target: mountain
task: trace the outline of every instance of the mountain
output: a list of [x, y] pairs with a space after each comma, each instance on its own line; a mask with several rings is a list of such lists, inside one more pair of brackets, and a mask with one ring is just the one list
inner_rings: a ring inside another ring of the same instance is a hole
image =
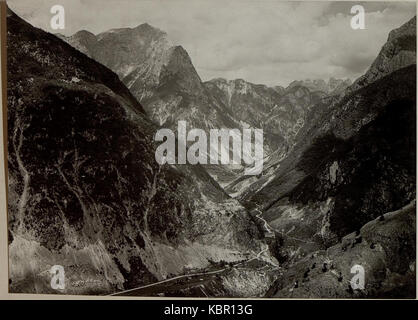
[[233, 114], [235, 119], [245, 127], [263, 128], [266, 135], [268, 154], [291, 144], [294, 137], [304, 122], [304, 115], [308, 111], [310, 106], [316, 103], [320, 99], [321, 95], [312, 93], [304, 87], [294, 87], [288, 90], [273, 88], [263, 85], [253, 84], [241, 79], [231, 80], [229, 81], [219, 78], [203, 83], [211, 94], [225, 110]]
[[[267, 266], [276, 264], [252, 217], [236, 200], [230, 198], [201, 166], [159, 166], [155, 160], [156, 145], [153, 140], [157, 127], [146, 115], [142, 106], [127, 88], [111, 70], [83, 54], [55, 36], [33, 27], [9, 10], [7, 15], [8, 79], [7, 88], [8, 110], [8, 196], [10, 291], [29, 293], [58, 293], [51, 288], [49, 271], [54, 264], [65, 268], [66, 286], [60, 292], [66, 294], [106, 294], [151, 283], [177, 275], [212, 269], [219, 270], [226, 263], [240, 262], [245, 273], [247, 259]], [[96, 40], [90, 34], [82, 32], [79, 44], [81, 48]], [[238, 275], [226, 276], [217, 281], [221, 287], [238, 278], [241, 271], [237, 270]], [[239, 295], [251, 295], [255, 292], [242, 281]], [[239, 294], [226, 289], [222, 293], [226, 295]], [[260, 272], [254, 279], [267, 273]]]
[[323, 92], [329, 95], [337, 95], [342, 93], [347, 87], [351, 85], [351, 79], [340, 79], [330, 78], [328, 82], [322, 79], [318, 79], [310, 80], [312, 79], [300, 80], [296, 80], [290, 83], [288, 87], [289, 88], [296, 86], [301, 86], [305, 87], [314, 92], [317, 91]]
[[[155, 123], [161, 126], [176, 129], [178, 120], [186, 120], [191, 127], [201, 128], [207, 131], [212, 128], [264, 128], [264, 152], [269, 162], [276, 163], [291, 147], [297, 132], [303, 125], [305, 116], [310, 107], [326, 94], [326, 92], [313, 92], [305, 86], [291, 86], [287, 90], [278, 86], [270, 88], [264, 85], [253, 84], [241, 79], [229, 81], [221, 78], [203, 82], [197, 73], [187, 52], [180, 46], [173, 46], [166, 33], [147, 24], [142, 24], [135, 28], [114, 29], [100, 34], [96, 36], [87, 31], [80, 31], [70, 37], [60, 37], [82, 52], [114, 71], [144, 107], [145, 111]], [[208, 165], [204, 167], [216, 181], [225, 187], [231, 184], [235, 186], [226, 189], [235, 195], [249, 181], [253, 181], [257, 178], [243, 176], [244, 166], [224, 166]]]
[[[218, 78], [203, 83], [211, 95], [223, 109], [234, 115], [234, 119], [244, 127], [263, 128], [264, 136], [264, 160], [263, 175], [277, 165], [293, 146], [296, 135], [305, 122], [305, 118], [310, 108], [327, 95], [322, 92], [313, 92], [303, 86], [293, 86], [286, 89], [279, 87], [268, 87], [264, 85], [251, 83], [242, 79], [228, 80]], [[232, 196], [237, 196], [250, 185], [259, 179], [254, 176], [247, 176], [240, 174], [223, 187]]]
[[[249, 208], [257, 208], [263, 212], [262, 216], [275, 230], [281, 246], [281, 255], [291, 268], [292, 264], [308, 256], [311, 252], [328, 248], [336, 244], [344, 236], [359, 229], [369, 221], [387, 212], [397, 210], [416, 199], [416, 59], [416, 35], [416, 17], [389, 34], [388, 41], [383, 47], [371, 68], [339, 97], [329, 97], [311, 108], [304, 126], [298, 133], [295, 146], [270, 175], [260, 179], [243, 192], [239, 199]], [[396, 267], [393, 259], [388, 262], [388, 270]], [[407, 261], [412, 264], [416, 256], [408, 255]], [[392, 230], [399, 235], [401, 230]]]
[[[171, 44], [164, 32], [146, 24], [133, 28], [115, 29], [96, 35], [83, 31], [61, 39], [32, 27], [9, 11], [8, 18], [8, 84], [8, 182], [10, 292], [57, 292], [49, 287], [51, 265], [64, 265], [67, 286], [61, 293], [106, 294], [128, 289], [131, 295], [325, 297], [411, 297], [415, 295], [416, 243], [415, 217], [416, 179], [416, 18], [390, 33], [387, 42], [366, 74], [347, 87], [348, 81], [335, 79], [298, 81], [285, 88], [253, 84], [241, 79], [234, 80], [216, 79], [202, 83], [185, 49]], [[260, 176], [242, 177], [240, 171], [222, 167], [159, 165], [155, 162], [154, 135], [159, 126], [175, 127], [178, 120], [188, 120], [194, 127], [206, 129], [227, 127], [240, 128], [260, 124], [265, 130], [266, 158], [263, 172]], [[348, 287], [353, 264], [361, 264], [366, 272], [366, 290], [355, 292]], [[239, 200], [231, 199], [210, 175], [223, 183], [225, 190]]]
[[114, 29], [101, 33], [96, 36], [87, 31], [80, 31], [69, 37], [61, 37], [67, 42], [84, 53], [117, 73], [121, 80], [144, 107], [150, 118], [156, 123], [164, 127], [176, 127], [178, 119], [187, 120], [193, 127], [202, 128], [235, 127], [235, 123], [229, 114], [225, 114], [207, 94], [202, 82], [194, 67], [188, 54], [183, 47], [171, 45], [166, 33], [145, 23], [135, 28], [128, 28]]

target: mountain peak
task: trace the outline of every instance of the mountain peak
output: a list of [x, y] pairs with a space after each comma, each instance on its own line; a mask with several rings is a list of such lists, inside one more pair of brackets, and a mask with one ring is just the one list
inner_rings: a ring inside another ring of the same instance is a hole
[[361, 88], [391, 73], [408, 66], [416, 63], [416, 16], [415, 16], [398, 28], [393, 30], [389, 33], [388, 40], [383, 46], [374, 62], [364, 75], [359, 78], [348, 88], [348, 92], [351, 92]]
[[72, 35], [73, 38], [81, 40], [94, 41], [96, 41], [97, 40], [96, 35], [95, 36], [92, 32], [85, 30], [81, 30]]
[[95, 35], [91, 32], [87, 30], [83, 30], [85, 29], [81, 30], [77, 32], [72, 36], [74, 36], [78, 35], [79, 36], [94, 36], [95, 38]]
[[415, 35], [416, 33], [416, 16], [412, 18], [407, 22], [398, 28], [393, 30], [389, 33], [388, 40], [389, 41], [391, 41], [397, 38], [404, 36]]

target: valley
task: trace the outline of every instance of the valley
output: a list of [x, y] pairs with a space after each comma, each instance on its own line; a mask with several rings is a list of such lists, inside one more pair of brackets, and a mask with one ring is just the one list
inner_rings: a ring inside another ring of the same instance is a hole
[[[410, 298], [415, 296], [416, 252], [416, 17], [391, 32], [375, 60], [359, 79], [295, 80], [286, 87], [255, 84], [242, 79], [231, 80], [218, 78], [203, 82], [185, 48], [172, 43], [167, 33], [147, 23], [130, 28], [113, 29], [97, 34], [82, 29], [71, 36], [55, 35], [34, 27], [9, 9], [7, 17], [8, 35], [8, 185], [10, 291], [17, 293], [57, 293], [49, 287], [49, 267], [59, 264], [65, 268], [68, 286], [58, 293], [130, 296], [316, 298]], [[261, 149], [242, 143], [242, 157], [250, 161], [227, 161], [236, 157], [229, 135], [213, 148], [211, 133], [229, 129], [249, 134], [251, 128], [262, 129]], [[366, 289], [353, 291], [350, 285], [352, 265], [362, 265], [366, 273]], [[207, 155], [222, 161], [207, 161]]]

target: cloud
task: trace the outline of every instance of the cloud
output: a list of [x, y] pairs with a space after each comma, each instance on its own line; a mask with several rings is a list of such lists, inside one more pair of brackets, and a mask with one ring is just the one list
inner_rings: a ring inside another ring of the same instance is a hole
[[[67, 26], [63, 33], [70, 35], [81, 29], [85, 29], [97, 34], [112, 28], [133, 27], [146, 22], [167, 32], [173, 43], [182, 45], [188, 52], [202, 79], [207, 80], [214, 77], [224, 77], [229, 79], [242, 78], [252, 82], [273, 85], [286, 85], [295, 79], [341, 77], [355, 78], [363, 74], [376, 56], [387, 38], [389, 31], [403, 24], [416, 13], [415, 2], [383, 2], [363, 3], [366, 11], [366, 30], [352, 30], [350, 26], [350, 9], [354, 2], [298, 2], [237, 0], [221, 1], [217, 0], [203, 1], [171, 0], [167, 1], [129, 0], [64, 0], [60, 2], [66, 9]], [[49, 31], [50, 8], [57, 0], [46, 0], [33, 2], [29, 0], [9, 0], [9, 6], [17, 13], [34, 25]]]

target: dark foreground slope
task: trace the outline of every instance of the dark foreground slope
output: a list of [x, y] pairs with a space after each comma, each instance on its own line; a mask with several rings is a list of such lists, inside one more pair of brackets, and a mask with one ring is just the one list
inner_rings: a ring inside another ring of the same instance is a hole
[[66, 286], [62, 293], [109, 293], [150, 283], [178, 274], [200, 269], [221, 260], [232, 261], [250, 259], [263, 250], [258, 259], [272, 261], [265, 244], [259, 240], [259, 233], [245, 210], [237, 201], [230, 199], [199, 166], [158, 166], [154, 158], [154, 126], [145, 115], [141, 106], [113, 72], [84, 55], [56, 37], [31, 26], [12, 13], [8, 11], [8, 152], [9, 186], [8, 195], [10, 288], [11, 292], [51, 292], [49, 269], [54, 265], [61, 265], [65, 268]]
[[[414, 298], [416, 293], [416, 265], [415, 261], [416, 245], [416, 208], [415, 201], [399, 210], [385, 214], [383, 219], [379, 218], [371, 221], [361, 228], [359, 234], [353, 233], [343, 237], [342, 242], [327, 249], [315, 252], [299, 261], [286, 271], [273, 288], [271, 294], [276, 297], [298, 297], [313, 298], [322, 297], [345, 298], [362, 298], [366, 297], [381, 298]], [[350, 282], [356, 273], [350, 269], [356, 265], [362, 266], [364, 270], [364, 290], [352, 290]]]

